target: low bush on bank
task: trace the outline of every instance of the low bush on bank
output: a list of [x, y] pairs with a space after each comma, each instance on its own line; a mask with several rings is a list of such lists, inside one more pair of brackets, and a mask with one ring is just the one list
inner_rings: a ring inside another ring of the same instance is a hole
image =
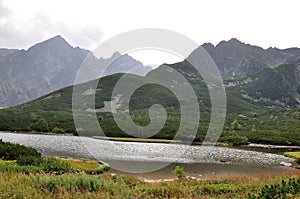
[[295, 196], [299, 196], [300, 192], [300, 178], [296, 179], [295, 178], [291, 178], [287, 180], [288, 181], [282, 180], [281, 183], [277, 183], [270, 185], [266, 185], [262, 188], [258, 194], [258, 195], [249, 194], [248, 197], [250, 199], [263, 199], [268, 198], [272, 199], [291, 198], [295, 198]]
[[42, 157], [40, 153], [35, 149], [17, 144], [10, 143], [0, 140], [0, 155], [2, 162], [0, 165], [0, 171], [11, 171], [29, 173], [31, 172], [36, 173], [47, 173], [60, 175], [66, 173], [81, 173], [83, 172], [91, 174], [101, 174], [111, 168], [107, 165], [103, 164], [102, 165], [96, 161], [92, 161], [72, 159], [63, 159], [52, 157]]
[[15, 144], [7, 142], [3, 142], [0, 138], [0, 158], [4, 160], [16, 160], [21, 157], [29, 157], [29, 156], [33, 158], [39, 159], [41, 158], [41, 154], [36, 151], [38, 150], [36, 150], [31, 147], [27, 147], [19, 144]]

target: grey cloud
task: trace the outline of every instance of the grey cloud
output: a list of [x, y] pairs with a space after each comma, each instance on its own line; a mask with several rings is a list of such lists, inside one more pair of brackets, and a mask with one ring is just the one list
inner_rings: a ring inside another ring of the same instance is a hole
[[97, 42], [102, 38], [103, 34], [101, 29], [96, 26], [92, 25], [86, 25], [80, 26], [72, 24], [68, 24], [61, 22], [56, 22], [52, 21], [51, 17], [43, 13], [37, 13], [33, 18], [29, 19], [21, 19], [15, 18], [12, 11], [8, 8], [2, 5], [0, 0], [0, 19], [5, 19], [6, 23], [0, 23], [0, 47], [19, 48], [27, 48], [36, 43], [43, 40], [47, 39], [52, 36], [61, 35], [74, 46], [79, 46], [85, 48], [89, 48], [94, 47]]
[[59, 34], [66, 38], [70, 43], [76, 46], [84, 47], [85, 48], [89, 48], [93, 46], [102, 38], [103, 34], [102, 30], [96, 26], [94, 25], [86, 25], [80, 26], [78, 25], [68, 24], [60, 22], [56, 22], [52, 21], [50, 17], [42, 13], [38, 13], [35, 17], [37, 19], [37, 23], [40, 28], [41, 28], [46, 32], [51, 33], [49, 34], [55, 35]]
[[38, 30], [33, 26], [28, 23], [20, 25], [16, 25], [18, 24], [12, 19], [8, 19], [9, 23], [1, 24], [0, 25], [0, 48], [2, 47], [15, 48], [24, 48], [28, 47], [34, 43], [34, 42], [39, 41], [42, 39], [44, 34], [39, 30]]
[[2, 1], [0, 1], [0, 19], [4, 17], [6, 17], [12, 14], [12, 12], [9, 8], [4, 5]]

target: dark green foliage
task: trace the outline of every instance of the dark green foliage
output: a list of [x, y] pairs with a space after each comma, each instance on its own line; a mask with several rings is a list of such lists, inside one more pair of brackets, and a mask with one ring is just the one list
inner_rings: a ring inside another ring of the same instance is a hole
[[[271, 75], [264, 71], [269, 69], [264, 69], [259, 74], [258, 79], [252, 82], [238, 86], [226, 88], [227, 106], [227, 115], [223, 133], [220, 140], [235, 145], [245, 144], [249, 142], [270, 144], [293, 145], [300, 145], [300, 140], [299, 135], [300, 127], [299, 123], [300, 115], [298, 109], [276, 108], [269, 108], [268, 105], [275, 105], [269, 101], [254, 101], [243, 97], [243, 94], [249, 94], [258, 95], [255, 84], [263, 84], [259, 88], [264, 91], [263, 95], [269, 95], [277, 98], [280, 91], [275, 89], [276, 85], [271, 84], [266, 85], [266, 78], [271, 78]], [[73, 87], [67, 87], [31, 102], [11, 108], [0, 110], [0, 130], [15, 131], [51, 131], [55, 133], [70, 133], [77, 135], [76, 128], [74, 124], [72, 112], [72, 97]], [[138, 125], [143, 126], [148, 125], [150, 121], [149, 114], [149, 108], [154, 104], [162, 104], [166, 110], [167, 114], [166, 122], [163, 128], [155, 135], [151, 138], [173, 139], [176, 134], [180, 124], [181, 118], [181, 114], [178, 100], [174, 94], [168, 89], [162, 86], [154, 84], [147, 84], [139, 88], [134, 92], [129, 103], [129, 110], [122, 111], [129, 111], [133, 121]], [[194, 141], [201, 142], [205, 137], [210, 121], [210, 98], [208, 90], [201, 76], [186, 61], [169, 65], [168, 66], [177, 70], [190, 82], [198, 98], [201, 118]], [[100, 79], [97, 87], [97, 91], [95, 97], [95, 108], [98, 109], [104, 106], [104, 101], [110, 101], [113, 89], [122, 74], [118, 74], [105, 77]], [[106, 136], [115, 137], [128, 137], [128, 134], [120, 129], [115, 122], [111, 112], [97, 112], [97, 118]], [[278, 68], [273, 80], [282, 81], [282, 75], [277, 76], [279, 72], [284, 74], [284, 78], [293, 79], [293, 74], [289, 72], [284, 72], [284, 68], [289, 66], [283, 66]], [[191, 138], [190, 131], [188, 131], [177, 137], [182, 140], [187, 140]], [[89, 135], [97, 135], [97, 129], [82, 129]], [[82, 89], [82, 93], [88, 89], [90, 84], [83, 84], [78, 87]], [[131, 75], [130, 77], [138, 81], [144, 81], [142, 77]], [[85, 108], [94, 109], [87, 104]], [[268, 90], [270, 85], [273, 90]], [[289, 67], [293, 69], [294, 65]], [[288, 88], [281, 88], [284, 90]]]
[[[24, 145], [15, 144], [7, 142], [2, 142], [4, 141], [0, 140], [0, 156], [2, 160], [16, 160], [16, 163], [21, 166], [34, 166], [34, 168], [38, 168], [37, 170], [40, 172], [52, 173], [57, 174], [62, 174], [68, 172], [76, 172], [76, 170], [74, 169], [69, 165], [65, 163], [60, 162], [58, 159], [49, 157], [41, 157], [41, 154], [37, 152], [37, 150], [30, 147], [22, 146]], [[12, 166], [11, 169], [17, 169], [17, 166]], [[22, 171], [23, 167], [21, 167]]]
[[44, 158], [40, 165], [41, 168], [44, 172], [49, 173], [59, 174], [59, 175], [64, 173], [71, 172], [75, 172], [75, 169], [74, 169], [68, 164], [60, 162], [58, 159], [50, 157], [46, 158]]
[[23, 156], [19, 158], [16, 163], [20, 165], [35, 166], [37, 166], [39, 169], [39, 173], [43, 172], [46, 173], [57, 174], [59, 175], [65, 173], [73, 173], [77, 171], [74, 169], [69, 165], [65, 163], [61, 163], [58, 159], [49, 157], [45, 158], [37, 159], [36, 157], [28, 156]]
[[283, 182], [271, 185], [265, 185], [260, 191], [257, 196], [252, 194], [249, 194], [248, 197], [250, 199], [271, 199], [290, 198], [295, 198], [291, 196], [296, 196], [300, 194], [300, 178], [296, 179], [295, 178], [291, 178], [287, 181], [283, 180], [281, 181]]
[[221, 137], [219, 141], [224, 142], [230, 144], [234, 145], [232, 146], [237, 146], [249, 144], [248, 138], [246, 136], [236, 135], [228, 135], [230, 136], [225, 136]]
[[33, 158], [34, 157], [38, 159], [41, 158], [41, 154], [37, 152], [38, 151], [30, 147], [23, 146], [23, 145], [9, 143], [7, 142], [3, 142], [1, 139], [0, 141], [0, 159], [7, 160], [16, 160], [24, 158], [26, 156]]
[[38, 119], [31, 124], [30, 125], [30, 129], [35, 130], [33, 131], [44, 132], [48, 132], [49, 130], [49, 126], [47, 121], [43, 118], [39, 119]]
[[19, 156], [17, 159], [16, 163], [20, 165], [24, 165], [39, 166], [41, 164], [42, 160], [42, 158], [41, 157], [31, 156]]
[[231, 123], [231, 126], [232, 130], [233, 130], [237, 131], [235, 130], [241, 130], [242, 128], [242, 126], [237, 122], [239, 121], [235, 120]]
[[104, 179], [92, 177], [84, 177], [64, 176], [58, 177], [54, 176], [56, 177], [51, 177], [46, 179], [42, 179], [40, 180], [38, 185], [41, 185], [43, 188], [52, 192], [59, 191], [59, 190], [71, 187], [75, 191], [96, 192], [103, 191], [107, 191], [112, 193], [124, 191], [124, 186], [126, 186], [126, 188], [134, 187], [139, 181], [126, 177], [116, 177], [116, 180], [118, 180], [119, 185], [115, 183], [111, 183], [110, 181], [104, 181]]
[[65, 133], [65, 130], [61, 128], [55, 127], [52, 129], [53, 134], [54, 133], [62, 134]]

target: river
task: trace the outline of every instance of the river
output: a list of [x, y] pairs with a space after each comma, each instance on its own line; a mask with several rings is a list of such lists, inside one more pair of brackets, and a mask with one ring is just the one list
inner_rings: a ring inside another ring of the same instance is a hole
[[245, 174], [274, 173], [287, 171], [293, 169], [286, 167], [279, 166], [281, 162], [294, 162], [294, 160], [277, 154], [259, 152], [225, 147], [205, 146], [191, 146], [179, 144], [147, 143], [110, 141], [95, 139], [87, 137], [67, 136], [59, 135], [26, 134], [5, 132], [0, 132], [0, 140], [21, 144], [35, 148], [44, 155], [49, 156], [65, 156], [85, 158], [94, 158], [109, 163], [112, 168], [112, 172], [136, 175], [141, 172], [140, 177], [147, 177], [150, 173], [155, 173], [161, 178], [166, 174], [171, 173], [170, 171], [176, 165], [185, 165], [186, 169], [191, 176], [200, 176], [222, 174], [226, 175], [231, 174]]

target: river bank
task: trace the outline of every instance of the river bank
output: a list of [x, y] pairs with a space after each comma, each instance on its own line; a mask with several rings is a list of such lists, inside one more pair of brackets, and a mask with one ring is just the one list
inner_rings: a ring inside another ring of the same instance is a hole
[[[241, 177], [261, 175], [281, 175], [291, 173], [298, 173], [300, 176], [300, 170], [296, 170], [292, 168], [286, 167], [259, 166], [255, 165], [249, 165], [227, 164], [205, 163], [172, 163], [167, 166], [159, 170], [151, 172], [145, 173], [133, 173], [123, 172], [118, 170], [112, 169], [110, 171], [113, 176], [114, 174], [135, 177], [144, 181], [149, 182], [154, 182], [171, 181], [176, 179], [176, 176], [172, 172], [176, 166], [180, 166], [184, 168], [187, 177], [192, 179], [203, 180], [229, 178]], [[136, 165], [136, 162], [127, 162], [126, 164]], [[155, 164], [154, 162], [150, 164]]]

